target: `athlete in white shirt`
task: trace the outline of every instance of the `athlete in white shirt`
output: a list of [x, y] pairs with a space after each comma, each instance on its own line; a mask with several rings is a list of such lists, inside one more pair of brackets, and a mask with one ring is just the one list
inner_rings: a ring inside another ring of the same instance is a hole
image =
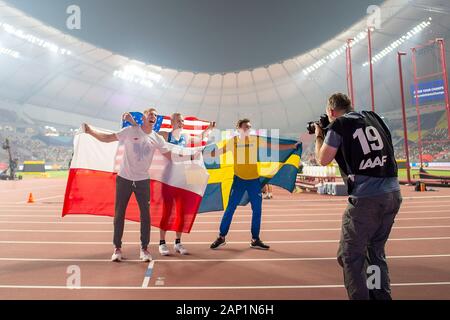
[[[114, 238], [113, 242], [115, 247], [111, 260], [119, 263], [122, 259], [122, 238], [124, 229], [125, 213], [130, 197], [134, 193], [140, 209], [141, 232], [141, 244], [140, 259], [147, 262], [151, 261], [152, 257], [148, 251], [148, 247], [150, 240], [150, 181], [149, 170], [156, 148], [165, 156], [170, 158], [170, 150], [166, 147], [166, 143], [162, 137], [152, 130], [157, 118], [157, 112], [154, 108], [144, 111], [143, 122], [142, 127], [136, 126], [126, 128], [116, 133], [105, 133], [94, 130], [88, 125], [84, 123], [84, 128], [85, 132], [102, 142], [109, 143], [118, 141], [125, 147], [124, 156], [116, 181], [115, 213], [114, 222]], [[129, 120], [129, 114], [125, 114], [124, 119]]]

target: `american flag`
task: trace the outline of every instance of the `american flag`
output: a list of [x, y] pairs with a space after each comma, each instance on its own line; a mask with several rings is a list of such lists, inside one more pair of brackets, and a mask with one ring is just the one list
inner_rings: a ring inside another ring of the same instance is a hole
[[[184, 126], [182, 134], [192, 137], [200, 138], [203, 132], [207, 129], [210, 124], [210, 121], [201, 120], [195, 117], [184, 117]], [[171, 116], [165, 116], [159, 115], [153, 128], [154, 132], [168, 132], [172, 131], [171, 120]], [[139, 112], [129, 112], [138, 125], [142, 125], [143, 121], [143, 114]], [[124, 128], [132, 125], [132, 124], [124, 120], [121, 127]], [[192, 144], [188, 147], [195, 147], [201, 144]], [[206, 139], [201, 143], [202, 146], [206, 145]]]
[[[190, 143], [187, 147], [194, 147], [205, 146], [207, 142], [207, 138], [202, 140], [201, 137], [202, 133], [209, 127], [210, 123], [209, 121], [201, 120], [195, 117], [188, 116], [184, 118], [184, 127], [182, 133], [183, 134], [192, 138], [195, 138], [195, 141]], [[156, 132], [168, 132], [172, 131], [171, 118], [170, 116], [166, 116], [158, 115], [155, 123], [153, 129]], [[115, 172], [119, 171], [121, 162], [123, 158], [124, 147], [121, 145], [119, 145], [115, 161]], [[143, 125], [143, 114], [139, 112], [129, 112], [138, 125]], [[159, 168], [160, 159], [158, 159], [162, 156], [158, 153], [156, 153], [152, 163], [152, 168]], [[132, 125], [132, 124], [126, 121], [122, 121], [122, 128], [125, 128]]]
[[[201, 138], [201, 134], [207, 129], [210, 124], [210, 121], [201, 120], [195, 117], [184, 117], [184, 126], [182, 134], [195, 138]], [[168, 132], [172, 131], [171, 120], [170, 116], [158, 116], [154, 128], [155, 132]], [[207, 139], [201, 141], [202, 146], [206, 145]], [[200, 146], [200, 144], [192, 144], [188, 147], [193, 147]]]

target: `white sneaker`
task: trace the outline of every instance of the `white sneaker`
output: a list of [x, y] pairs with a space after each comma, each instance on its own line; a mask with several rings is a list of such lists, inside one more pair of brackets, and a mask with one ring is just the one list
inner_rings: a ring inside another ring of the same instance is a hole
[[188, 254], [188, 252], [186, 248], [180, 243], [174, 245], [174, 250], [182, 255], [184, 255]]
[[140, 252], [140, 259], [145, 262], [150, 262], [152, 260], [152, 256], [150, 254], [147, 249], [141, 249]]
[[111, 258], [111, 261], [114, 262], [121, 262], [122, 260], [122, 253], [121, 249], [117, 248], [116, 248]]
[[159, 251], [162, 256], [167, 256], [171, 253], [170, 252], [168, 248], [167, 244], [163, 244], [159, 246]]

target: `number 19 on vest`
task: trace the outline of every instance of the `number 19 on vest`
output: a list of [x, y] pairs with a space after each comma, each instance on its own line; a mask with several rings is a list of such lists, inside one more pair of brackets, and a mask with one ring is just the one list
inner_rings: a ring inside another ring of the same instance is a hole
[[[364, 154], [364, 155], [368, 155], [373, 151], [378, 151], [383, 149], [384, 145], [383, 141], [377, 129], [373, 126], [367, 126], [364, 131], [361, 127], [355, 131], [353, 135], [353, 139], [358, 139]], [[359, 170], [364, 170], [368, 168], [374, 168], [378, 166], [383, 167], [387, 161], [387, 156], [378, 156], [373, 159], [371, 158], [362, 160], [359, 167]]]

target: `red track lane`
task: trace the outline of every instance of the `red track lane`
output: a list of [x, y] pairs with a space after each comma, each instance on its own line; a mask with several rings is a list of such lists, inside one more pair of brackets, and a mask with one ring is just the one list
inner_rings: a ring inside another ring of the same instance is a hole
[[[13, 182], [0, 182], [0, 299], [247, 299], [346, 299], [346, 293], [343, 287], [342, 272], [335, 259], [340, 231], [341, 216], [346, 204], [346, 199], [306, 193], [292, 195], [277, 189], [274, 200], [264, 202], [262, 236], [272, 247], [268, 252], [249, 249], [251, 211], [249, 207], [238, 209], [225, 247], [215, 251], [209, 249], [209, 243], [216, 238], [221, 212], [199, 215], [191, 234], [184, 236], [184, 241], [190, 252], [189, 256], [160, 257], [157, 251], [158, 230], [153, 230], [151, 251], [155, 259], [151, 278], [144, 282], [148, 264], [138, 262], [139, 226], [135, 223], [127, 223], [124, 238], [124, 251], [128, 260], [120, 264], [108, 262], [111, 252], [112, 218], [89, 216], [76, 216], [60, 217], [65, 184], [63, 179], [49, 180], [36, 179]], [[436, 192], [417, 193], [405, 187], [401, 190], [405, 199], [387, 246], [394, 299], [450, 299], [450, 189], [438, 188]], [[66, 287], [68, 277], [67, 268], [72, 265], [79, 266], [81, 271], [81, 289], [70, 289]], [[25, 204], [30, 191], [35, 196], [36, 204]], [[174, 233], [168, 233], [168, 241], [173, 242]]]

